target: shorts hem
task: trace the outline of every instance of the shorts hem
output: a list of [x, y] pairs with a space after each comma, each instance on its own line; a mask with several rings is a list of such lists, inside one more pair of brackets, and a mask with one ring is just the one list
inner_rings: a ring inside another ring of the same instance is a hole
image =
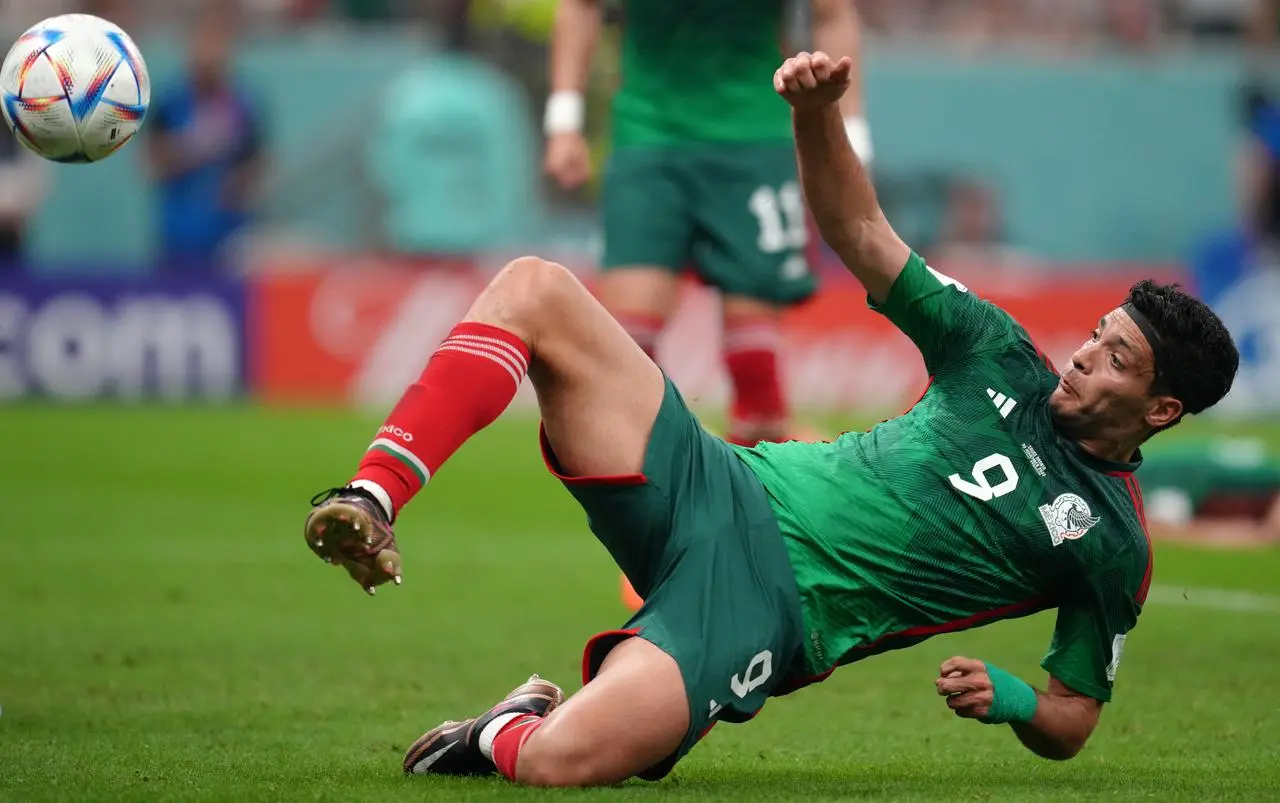
[[557, 479], [566, 485], [583, 487], [596, 486], [636, 486], [648, 484], [648, 479], [644, 473], [593, 476], [587, 475], [580, 476], [568, 475], [563, 472], [546, 436], [545, 427], [540, 423], [539, 428], [539, 439], [543, 460], [548, 471]]
[[[640, 636], [641, 628], [625, 628], [606, 631], [597, 634], [589, 639], [584, 647], [581, 670], [582, 676], [582, 682], [584, 686], [595, 677], [608, 654], [620, 644], [631, 638]], [[611, 639], [615, 641], [596, 660], [598, 649], [604, 642]]]

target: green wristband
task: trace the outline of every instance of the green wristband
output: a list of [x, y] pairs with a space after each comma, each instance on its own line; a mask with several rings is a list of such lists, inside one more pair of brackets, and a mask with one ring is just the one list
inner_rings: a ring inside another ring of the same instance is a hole
[[1035, 690], [1024, 681], [989, 663], [984, 663], [993, 688], [993, 700], [988, 714], [978, 720], [986, 724], [999, 724], [1015, 722], [1028, 722], [1034, 717], [1037, 707], [1037, 698]]

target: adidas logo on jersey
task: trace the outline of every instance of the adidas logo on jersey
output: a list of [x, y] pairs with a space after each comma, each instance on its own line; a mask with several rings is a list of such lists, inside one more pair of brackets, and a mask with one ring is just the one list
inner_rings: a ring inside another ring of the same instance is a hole
[[1016, 400], [996, 391], [988, 387], [987, 393], [1000, 413], [1002, 418], [1007, 418], [1017, 404]]

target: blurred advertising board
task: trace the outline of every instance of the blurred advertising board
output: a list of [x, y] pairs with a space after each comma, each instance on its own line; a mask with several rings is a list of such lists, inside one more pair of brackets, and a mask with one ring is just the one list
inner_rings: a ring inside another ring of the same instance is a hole
[[99, 278], [41, 278], [0, 275], [0, 400], [32, 396], [71, 401], [101, 398], [183, 400], [232, 398], [245, 389], [245, 288], [239, 280], [189, 277]]
[[1241, 354], [1240, 368], [1231, 392], [1221, 405], [1223, 414], [1251, 417], [1280, 412], [1280, 261], [1260, 269], [1243, 271], [1229, 281], [1206, 291], [1206, 299], [1221, 317], [1234, 337]]
[[[458, 263], [406, 262], [364, 258], [358, 266], [325, 259], [297, 261], [255, 277], [249, 316], [253, 362], [249, 379], [261, 399], [270, 403], [353, 403], [384, 408], [417, 378], [427, 358], [485, 285], [489, 274]], [[808, 410], [898, 411], [916, 399], [927, 380], [920, 356], [908, 339], [869, 308], [859, 286], [843, 274], [833, 273], [816, 299], [788, 313], [786, 320], [786, 378], [796, 406]], [[1074, 266], [1071, 271], [994, 272], [949, 265], [947, 271], [1021, 320], [1042, 350], [1058, 363], [1064, 363], [1096, 324], [1099, 315], [1120, 303], [1134, 279], [1149, 275], [1168, 280], [1177, 276], [1168, 266]], [[694, 405], [723, 404], [728, 388], [719, 350], [719, 309], [714, 295], [691, 283], [659, 347], [659, 360]], [[516, 403], [533, 403], [527, 382]]]

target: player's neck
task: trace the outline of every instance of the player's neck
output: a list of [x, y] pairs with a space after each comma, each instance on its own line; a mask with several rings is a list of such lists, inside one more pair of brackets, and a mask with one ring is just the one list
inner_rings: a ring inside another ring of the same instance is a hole
[[1128, 439], [1119, 439], [1102, 437], [1082, 438], [1076, 441], [1081, 449], [1090, 455], [1098, 459], [1115, 463], [1131, 463], [1141, 444]]

